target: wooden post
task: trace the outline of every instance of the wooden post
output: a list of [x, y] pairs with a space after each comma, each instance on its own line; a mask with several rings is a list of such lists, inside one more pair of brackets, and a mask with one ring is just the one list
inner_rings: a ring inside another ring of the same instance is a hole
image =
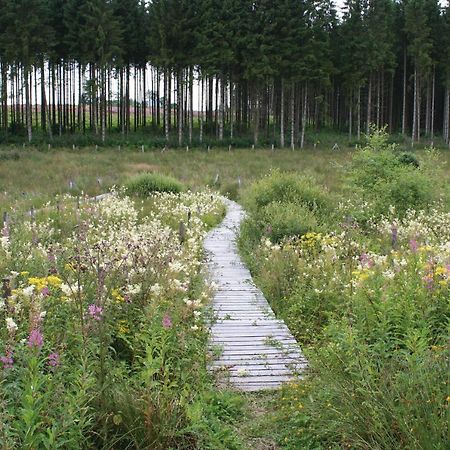
[[8, 299], [11, 295], [11, 285], [10, 281], [11, 281], [9, 277], [4, 277], [2, 280], [2, 294], [4, 299]]
[[186, 227], [183, 221], [180, 221], [179, 228], [179, 235], [180, 243], [184, 243], [184, 242], [186, 238]]

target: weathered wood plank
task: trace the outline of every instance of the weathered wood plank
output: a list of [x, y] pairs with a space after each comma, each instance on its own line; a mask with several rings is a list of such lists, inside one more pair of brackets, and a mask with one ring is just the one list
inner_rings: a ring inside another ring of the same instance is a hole
[[234, 202], [226, 201], [228, 212], [221, 225], [209, 233], [204, 243], [207, 254], [205, 264], [217, 288], [212, 304], [212, 308], [217, 320], [211, 327], [210, 345], [212, 352], [220, 355], [207, 366], [213, 371], [225, 372], [230, 385], [244, 391], [253, 391], [279, 388], [282, 383], [294, 379], [297, 373], [307, 369], [307, 363], [297, 343], [282, 320], [276, 319], [262, 292], [254, 285], [250, 272], [240, 259], [237, 248], [236, 239], [240, 223], [245, 215], [241, 207]]

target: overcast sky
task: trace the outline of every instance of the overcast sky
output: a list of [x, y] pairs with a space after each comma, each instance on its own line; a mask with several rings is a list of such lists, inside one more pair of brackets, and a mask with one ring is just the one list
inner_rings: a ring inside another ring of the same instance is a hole
[[[345, 2], [345, 0], [334, 0], [334, 2], [336, 6], [338, 12], [340, 12], [340, 10], [344, 4]], [[440, 0], [440, 4], [443, 6], [447, 6], [449, 2], [449, 0]]]

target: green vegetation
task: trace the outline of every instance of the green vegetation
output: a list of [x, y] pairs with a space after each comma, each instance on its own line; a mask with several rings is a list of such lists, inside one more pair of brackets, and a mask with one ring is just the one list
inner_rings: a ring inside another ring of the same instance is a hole
[[126, 181], [125, 188], [128, 195], [136, 195], [142, 198], [147, 198], [157, 192], [164, 192], [177, 193], [181, 192], [185, 189], [182, 184], [172, 177], [157, 173], [145, 173], [133, 177]]
[[[292, 215], [286, 214], [265, 218], [274, 220], [278, 234], [272, 232], [270, 220], [263, 224], [271, 230], [254, 239], [265, 207], [254, 206], [269, 201], [279, 210], [296, 211], [291, 195], [295, 183], [305, 183], [301, 176], [277, 172], [257, 182], [243, 193], [243, 201], [249, 205], [249, 215], [242, 229], [241, 248], [256, 279], [277, 314], [284, 319], [302, 346], [309, 360], [311, 376], [285, 387], [276, 402], [276, 411], [270, 420], [277, 429], [278, 444], [284, 449], [358, 448], [369, 449], [427, 448], [444, 449], [447, 444], [448, 379], [447, 374], [447, 329], [449, 317], [450, 273], [448, 246], [450, 239], [450, 216], [448, 184], [445, 180], [434, 152], [414, 155], [402, 153], [388, 143], [384, 132], [375, 132], [369, 139], [366, 147], [354, 153], [342, 174], [344, 183], [340, 192], [329, 195], [310, 179], [307, 190], [319, 198], [324, 194], [332, 207], [325, 209], [316, 227], [294, 230]], [[294, 196], [302, 204], [302, 191]]]
[[315, 143], [314, 135], [323, 129], [347, 135], [350, 142], [359, 142], [373, 122], [378, 127], [388, 124], [390, 133], [398, 132], [413, 146], [422, 140], [449, 143], [450, 103], [450, 7], [436, 0], [379, 1], [345, 0], [340, 15], [331, 0], [285, 0], [276, 2], [263, 0], [0, 0], [0, 143], [28, 142], [69, 146], [73, 143], [124, 145], [128, 141], [153, 147], [220, 144], [244, 147], [263, 144], [280, 148], [304, 148]]

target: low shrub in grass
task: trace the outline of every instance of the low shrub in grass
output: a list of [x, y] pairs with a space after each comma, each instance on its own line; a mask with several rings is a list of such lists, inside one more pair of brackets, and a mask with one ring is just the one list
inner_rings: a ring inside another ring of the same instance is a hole
[[408, 209], [425, 209], [439, 199], [439, 194], [443, 185], [443, 177], [440, 177], [430, 165], [422, 164], [413, 153], [398, 152], [395, 144], [388, 144], [388, 135], [382, 130], [373, 130], [371, 135], [367, 137], [367, 146], [353, 156], [348, 175], [350, 183], [349, 190], [352, 194], [359, 193], [361, 197], [371, 205], [370, 215], [380, 217], [392, 206], [400, 216], [404, 216]]
[[128, 195], [136, 195], [142, 198], [146, 198], [157, 192], [176, 193], [182, 192], [185, 189], [182, 183], [172, 177], [158, 173], [144, 173], [131, 178], [124, 184]]
[[302, 235], [310, 231], [316, 230], [323, 221], [329, 220], [332, 209], [331, 196], [311, 178], [278, 171], [274, 171], [252, 185], [244, 194], [244, 203], [250, 215], [243, 226], [243, 241], [252, 242], [255, 246], [265, 234], [274, 242], [280, 242], [285, 238]]
[[275, 170], [252, 185], [245, 195], [245, 205], [250, 212], [256, 213], [262, 208], [273, 202], [294, 204], [301, 205], [316, 213], [325, 213], [329, 211], [331, 207], [330, 198], [329, 194], [311, 178], [292, 173], [286, 173], [276, 170]]
[[283, 238], [296, 236], [300, 236], [317, 228], [318, 222], [314, 213], [305, 206], [292, 203], [271, 202], [262, 208], [259, 214], [258, 229], [264, 230], [267, 235], [274, 242], [280, 242]]

